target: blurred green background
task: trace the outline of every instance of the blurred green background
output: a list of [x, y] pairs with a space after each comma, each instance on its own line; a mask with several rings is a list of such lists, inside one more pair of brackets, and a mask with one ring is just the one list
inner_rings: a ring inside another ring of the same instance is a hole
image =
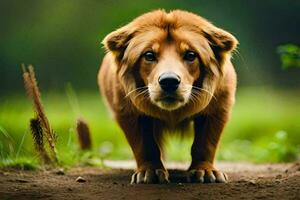
[[[105, 35], [117, 28], [129, 22], [137, 16], [148, 11], [160, 8], [167, 10], [182, 9], [197, 13], [235, 35], [240, 43], [238, 50], [232, 58], [239, 76], [237, 99], [232, 118], [224, 133], [218, 153], [218, 160], [226, 160], [264, 162], [281, 162], [299, 160], [300, 138], [300, 69], [292, 66], [299, 66], [299, 58], [300, 28], [300, 2], [292, 0], [282, 1], [278, 0], [252, 1], [241, 0], [223, 1], [213, 0], [209, 1], [197, 0], [182, 1], [178, 0], [137, 1], [79, 0], [30, 0], [24, 1], [12, 0], [0, 1], [0, 158], [2, 165], [18, 160], [37, 162], [37, 157], [34, 153], [29, 128], [29, 119], [34, 116], [30, 102], [25, 95], [20, 67], [21, 63], [34, 65], [45, 106], [50, 121], [58, 136], [58, 149], [61, 159], [67, 164], [87, 161], [85, 157], [116, 159], [129, 159], [133, 157], [122, 133], [110, 117], [101, 100], [96, 83], [96, 75], [104, 53], [101, 42]], [[87, 154], [79, 153], [75, 129], [75, 121], [80, 114], [89, 122], [93, 139], [93, 151]], [[181, 141], [177, 138], [171, 138], [167, 150], [167, 159], [172, 160], [188, 160], [191, 142], [191, 138]], [[291, 48], [293, 52], [298, 51], [291, 62], [287, 55]], [[77, 97], [68, 93], [70, 86], [74, 89]], [[290, 67], [281, 67], [287, 63]], [[292, 47], [284, 44], [293, 44]]]

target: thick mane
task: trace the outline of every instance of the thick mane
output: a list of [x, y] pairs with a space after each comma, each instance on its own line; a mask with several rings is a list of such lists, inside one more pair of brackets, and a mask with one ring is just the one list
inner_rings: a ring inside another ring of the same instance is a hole
[[[179, 121], [200, 112], [207, 106], [212, 99], [219, 82], [223, 75], [223, 64], [227, 54], [230, 53], [230, 47], [222, 47], [231, 42], [231, 48], [235, 47], [237, 43], [234, 37], [222, 30], [217, 28], [203, 18], [194, 14], [185, 11], [175, 10], [168, 13], [163, 10], [158, 10], [145, 14], [137, 18], [127, 25], [113, 32], [104, 39], [104, 46], [113, 53], [116, 61], [118, 76], [126, 95], [128, 94], [132, 102], [138, 110], [151, 116], [158, 118], [164, 118], [169, 120], [175, 116], [174, 122]], [[194, 85], [204, 90], [199, 92], [195, 102], [190, 102], [181, 108], [172, 112], [162, 110], [150, 102], [145, 95], [139, 95], [137, 88], [137, 81], [139, 74], [134, 72], [134, 67], [137, 67], [139, 59], [147, 47], [156, 42], [161, 43], [168, 40], [175, 42], [181, 41], [186, 43], [196, 51], [199, 56], [202, 67], [205, 71], [199, 79], [195, 81]], [[222, 43], [222, 38], [225, 44]]]

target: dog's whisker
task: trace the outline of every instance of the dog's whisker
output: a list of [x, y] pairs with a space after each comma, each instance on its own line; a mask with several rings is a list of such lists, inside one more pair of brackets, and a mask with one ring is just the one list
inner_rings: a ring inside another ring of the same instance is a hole
[[134, 101], [138, 96], [143, 95], [148, 93], [148, 90], [147, 89], [143, 90], [142, 92], [140, 92], [135, 96], [133, 97]]
[[132, 100], [136, 100], [137, 98], [143, 94], [143, 92], [139, 93], [137, 93], [132, 99]]
[[147, 91], [148, 87], [149, 86], [142, 86], [144, 87], [139, 87], [132, 90], [126, 94], [124, 98], [126, 98], [132, 94], [133, 93], [140, 90], [146, 89]]
[[191, 94], [191, 98], [190, 98], [193, 104], [196, 105], [197, 101], [197, 95], [196, 94], [192, 92]]
[[209, 91], [205, 89], [199, 87], [193, 86], [192, 85], [192, 90], [197, 91], [198, 93], [199, 90], [207, 93], [213, 98], [216, 100], [217, 100], [213, 93], [212, 93]]
[[192, 89], [192, 93], [193, 92], [197, 94], [201, 93], [198, 91], [201, 91], [205, 92], [210, 95], [210, 96], [216, 100], [217, 100], [213, 93], [207, 90], [206, 89], [191, 85], [186, 85], [182, 87], [187, 88], [189, 88], [186, 90], [188, 90]]
[[192, 103], [193, 104], [195, 104], [193, 93], [192, 95], [191, 93], [190, 100]]

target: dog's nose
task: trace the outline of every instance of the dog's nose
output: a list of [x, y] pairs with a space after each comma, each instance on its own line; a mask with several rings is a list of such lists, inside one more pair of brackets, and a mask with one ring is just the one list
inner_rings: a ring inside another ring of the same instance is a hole
[[176, 74], [172, 72], [167, 72], [160, 75], [158, 81], [160, 85], [161, 88], [166, 92], [173, 92], [177, 89], [179, 85], [181, 80], [179, 76]]

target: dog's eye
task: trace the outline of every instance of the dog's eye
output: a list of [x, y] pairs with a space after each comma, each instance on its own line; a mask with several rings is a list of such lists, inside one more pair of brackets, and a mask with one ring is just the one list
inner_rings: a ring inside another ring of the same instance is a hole
[[184, 60], [191, 62], [195, 60], [197, 57], [196, 53], [192, 51], [186, 51], [183, 58], [184, 58]]
[[148, 61], [155, 61], [156, 59], [155, 53], [151, 51], [147, 51], [144, 55], [145, 60]]

